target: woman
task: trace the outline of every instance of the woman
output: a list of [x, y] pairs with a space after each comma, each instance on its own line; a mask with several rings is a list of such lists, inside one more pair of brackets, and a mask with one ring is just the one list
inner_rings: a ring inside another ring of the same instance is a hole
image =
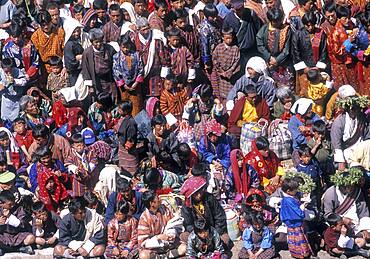
[[81, 44], [84, 50], [91, 46], [91, 42], [90, 42], [88, 34], [91, 29], [96, 28], [97, 21], [98, 17], [96, 12], [92, 9], [89, 9], [84, 15], [83, 19], [82, 20], [83, 30], [81, 34]]
[[252, 167], [247, 164], [243, 163], [244, 159], [243, 153], [240, 149], [236, 149], [231, 151], [230, 158], [231, 165], [226, 175], [226, 181], [225, 186], [228, 199], [237, 201], [241, 201], [241, 198], [246, 196], [251, 188], [259, 188], [260, 182], [256, 170]]
[[39, 88], [35, 87], [32, 87], [26, 91], [28, 96], [32, 96], [38, 107], [42, 116], [46, 118], [47, 116], [48, 118], [51, 113], [51, 107], [50, 100]]
[[283, 87], [279, 87], [276, 91], [276, 96], [277, 100], [274, 104], [273, 107], [273, 111], [274, 111], [272, 115], [275, 119], [280, 119], [287, 122], [292, 116], [292, 114], [290, 110], [293, 104], [298, 98], [298, 97], [294, 95], [293, 91], [287, 86], [281, 86]]
[[43, 124], [46, 120], [40, 115], [40, 111], [34, 98], [31, 96], [26, 95], [21, 98], [19, 102], [20, 110], [20, 116], [24, 118], [26, 121], [27, 126], [31, 129], [32, 129], [37, 125]]
[[59, 128], [56, 133], [68, 139], [74, 134], [76, 133], [80, 133], [83, 129], [87, 127], [92, 128], [92, 126], [90, 122], [87, 117], [86, 113], [79, 107], [70, 107], [72, 108], [68, 108], [67, 121], [68, 119], [67, 123], [66, 123]]
[[273, 193], [279, 186], [281, 181], [281, 176], [284, 174], [282, 166], [279, 159], [275, 153], [269, 149], [269, 144], [268, 140], [264, 137], [257, 137], [252, 144], [252, 150], [246, 155], [243, 162], [249, 165], [256, 170], [260, 181], [263, 187], [265, 192], [269, 194]]

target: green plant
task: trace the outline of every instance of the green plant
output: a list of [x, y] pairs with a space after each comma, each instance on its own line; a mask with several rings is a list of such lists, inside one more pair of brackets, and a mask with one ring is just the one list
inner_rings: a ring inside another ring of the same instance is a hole
[[349, 170], [345, 171], [336, 171], [336, 173], [330, 177], [330, 179], [335, 186], [347, 186], [354, 185], [358, 184], [363, 176], [363, 173], [360, 169], [356, 168], [350, 168]]
[[300, 184], [299, 187], [299, 191], [303, 193], [311, 193], [314, 189], [316, 185], [315, 184], [312, 178], [308, 175], [302, 172], [298, 172], [294, 169], [287, 170], [284, 176], [284, 179], [287, 179], [295, 177], [299, 177], [303, 179], [304, 180], [304, 184]]

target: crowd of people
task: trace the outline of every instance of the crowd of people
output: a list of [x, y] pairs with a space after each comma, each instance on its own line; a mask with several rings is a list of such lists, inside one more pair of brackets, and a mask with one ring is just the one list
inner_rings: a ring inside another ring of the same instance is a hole
[[[370, 2], [362, 0], [119, 0], [0, 0], [0, 33], [1, 49], [0, 82], [1, 104], [0, 137], [0, 256], [12, 252], [34, 254], [36, 249], [53, 248], [53, 258], [209, 258], [213, 259], [236, 258], [264, 259], [280, 258], [280, 250], [288, 250], [293, 258], [318, 258], [318, 252], [323, 249], [331, 256], [343, 258], [354, 256], [370, 257], [370, 120]], [[232, 248], [241, 239], [241, 249]]]

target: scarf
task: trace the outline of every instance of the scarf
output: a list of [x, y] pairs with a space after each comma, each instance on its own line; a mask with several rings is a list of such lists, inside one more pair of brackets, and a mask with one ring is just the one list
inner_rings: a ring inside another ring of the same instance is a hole
[[129, 2], [126, 2], [122, 3], [120, 7], [121, 9], [125, 9], [128, 13], [130, 17], [131, 23], [136, 24], [136, 22], [137, 18], [138, 18], [136, 13], [134, 9], [134, 6]]
[[[48, 168], [44, 166], [40, 163], [38, 163], [36, 167], [37, 173], [37, 180], [39, 188], [39, 195], [40, 201], [41, 201], [45, 204], [46, 208], [50, 211], [56, 211], [57, 209], [57, 205], [68, 197], [68, 195], [67, 191], [65, 187], [60, 181], [57, 175], [56, 176], [52, 170], [53, 169]], [[46, 188], [46, 185], [49, 179], [53, 178], [55, 185], [55, 190], [53, 194], [50, 194]]]
[[234, 180], [234, 183], [237, 193], [246, 196], [249, 190], [250, 181], [250, 177], [246, 169], [247, 165], [246, 166], [243, 162], [242, 171], [241, 173], [238, 164], [238, 154], [242, 156], [243, 157], [242, 151], [238, 149], [235, 150], [231, 151], [230, 157], [231, 163], [231, 167]]
[[185, 204], [187, 207], [191, 207], [191, 196], [201, 189], [202, 188], [207, 184], [206, 180], [202, 177], [198, 176], [193, 176], [185, 181], [180, 191], [181, 194], [185, 196]]
[[154, 97], [151, 97], [147, 100], [146, 105], [146, 110], [150, 119], [152, 119], [154, 115], [154, 111], [156, 103], [159, 102], [158, 98]]
[[9, 148], [9, 152], [8, 150], [4, 150], [7, 162], [8, 165], [12, 165], [17, 169], [19, 169], [21, 165], [20, 149], [13, 135], [8, 129], [4, 127], [0, 127], [0, 131], [2, 131], [6, 132], [9, 138], [10, 143]]
[[[342, 215], [346, 213], [352, 206], [356, 201], [358, 198], [360, 194], [360, 189], [358, 188], [356, 188], [356, 190], [345, 196], [344, 201], [335, 209], [335, 213]], [[340, 189], [338, 188], [336, 187], [336, 189]]]
[[[67, 130], [66, 135], [69, 139], [72, 136], [74, 129], [78, 127], [78, 118], [81, 116], [85, 117], [84, 118], [84, 124], [88, 126], [86, 127], [92, 128], [92, 126], [86, 114], [81, 108], [77, 107], [73, 107], [68, 109], [68, 115]], [[84, 125], [81, 125], [83, 129], [84, 127], [85, 129]]]

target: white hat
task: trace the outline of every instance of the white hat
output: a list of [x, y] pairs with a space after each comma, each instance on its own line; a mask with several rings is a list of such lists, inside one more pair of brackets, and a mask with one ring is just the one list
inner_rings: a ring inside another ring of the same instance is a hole
[[361, 217], [359, 224], [358, 231], [364, 231], [362, 230], [370, 231], [370, 217], [363, 217], [362, 219]]
[[306, 98], [300, 98], [295, 102], [291, 108], [291, 112], [294, 114], [298, 114], [302, 115], [306, 114], [309, 108], [312, 107], [313, 102], [314, 104], [313, 100]]
[[350, 85], [344, 85], [340, 87], [339, 87], [338, 91], [338, 95], [340, 98], [344, 98], [352, 96], [355, 96], [356, 94], [356, 92], [354, 88]]

